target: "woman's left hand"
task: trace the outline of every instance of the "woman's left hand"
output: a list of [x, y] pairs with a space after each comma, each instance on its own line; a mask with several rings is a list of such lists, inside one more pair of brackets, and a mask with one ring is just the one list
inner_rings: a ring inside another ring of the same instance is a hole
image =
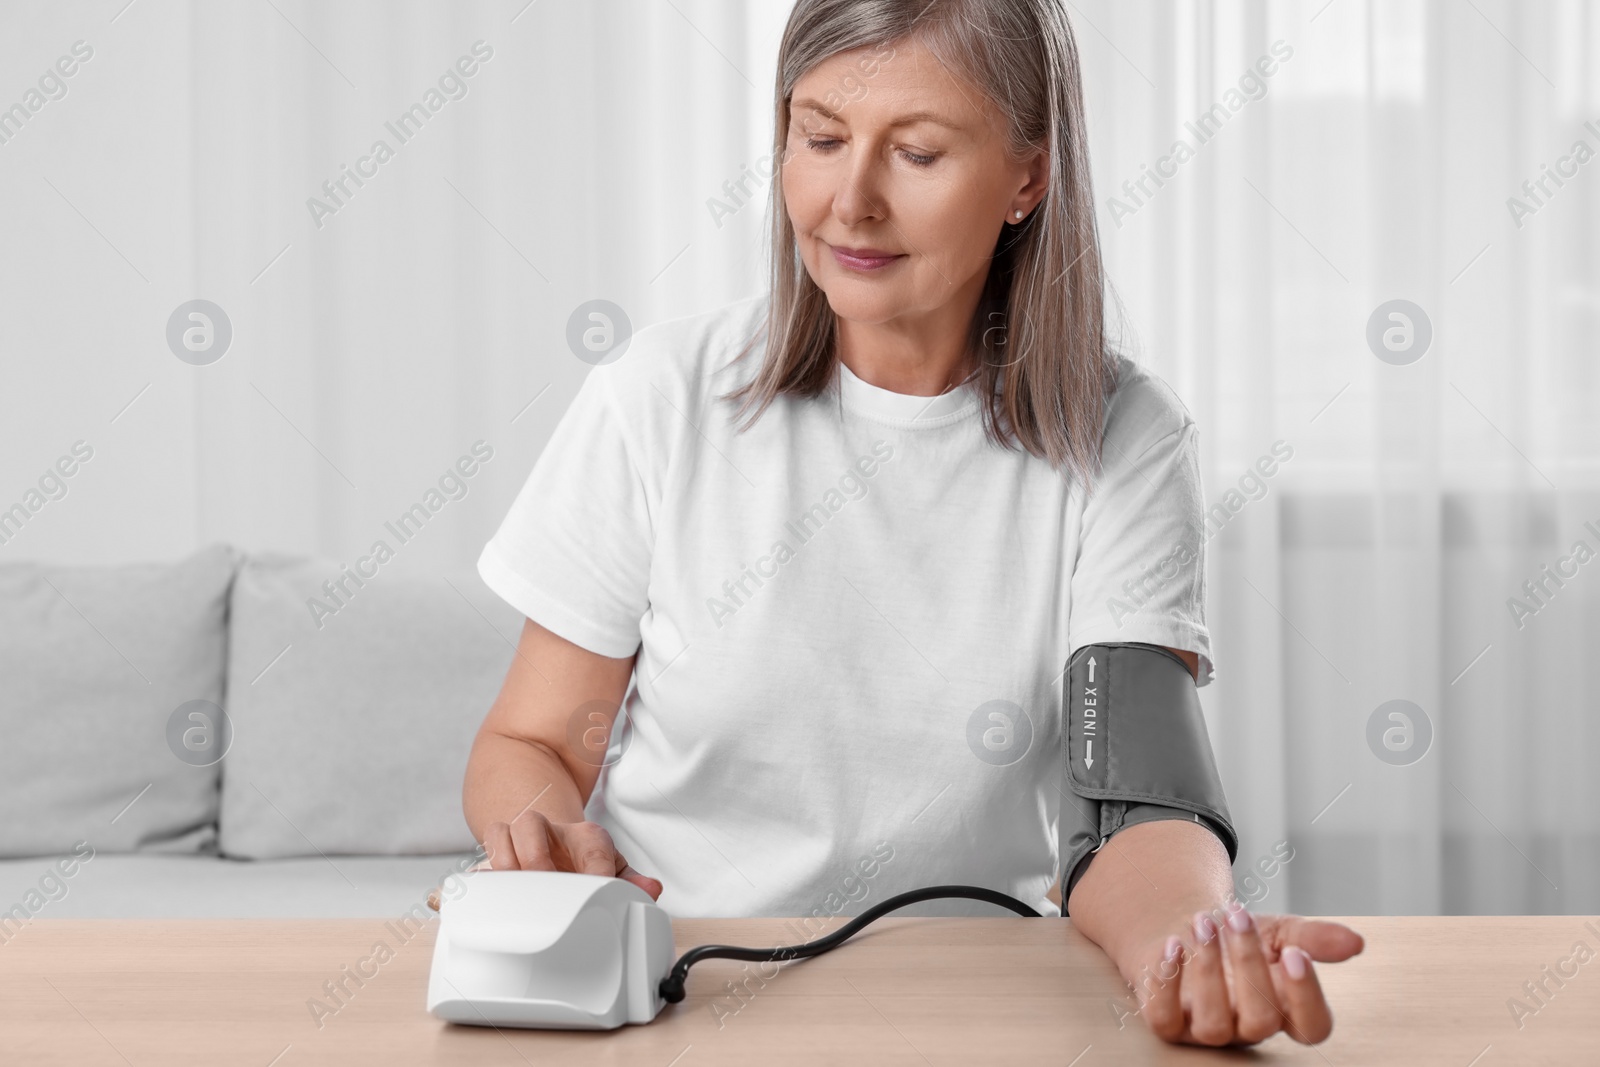
[[[1136, 963], [1134, 982], [1146, 1021], [1154, 1034], [1169, 1042], [1213, 1046], [1255, 1044], [1282, 1030], [1299, 1043], [1318, 1044], [1332, 1032], [1332, 1016], [1311, 961], [1338, 962], [1360, 953], [1365, 945], [1361, 935], [1343, 924], [1288, 915], [1253, 915], [1235, 901], [1226, 912], [1197, 912], [1184, 936], [1171, 935]], [[1213, 915], [1223, 917], [1220, 931]]]

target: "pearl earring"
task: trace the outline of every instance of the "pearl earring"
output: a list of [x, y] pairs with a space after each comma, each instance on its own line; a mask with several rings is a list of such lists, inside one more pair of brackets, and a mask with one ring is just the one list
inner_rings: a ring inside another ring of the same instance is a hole
[[1020, 220], [1023, 216], [1023, 212], [1019, 209], [1014, 211], [1015, 218]]

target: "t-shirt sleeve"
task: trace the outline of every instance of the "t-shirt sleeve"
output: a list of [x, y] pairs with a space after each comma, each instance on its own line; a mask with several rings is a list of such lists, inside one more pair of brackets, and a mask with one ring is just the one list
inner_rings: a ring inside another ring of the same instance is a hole
[[613, 658], [631, 657], [640, 645], [640, 622], [648, 606], [648, 584], [653, 538], [645, 479], [613, 391], [611, 377], [621, 365], [602, 365], [591, 370], [562, 416], [501, 525], [481, 553], [477, 569], [488, 587], [533, 621], [583, 648]]
[[[1194, 652], [1199, 658], [1197, 685], [1207, 685], [1214, 677], [1209, 635], [1205, 622], [1205, 526], [1197, 425], [1184, 412], [1178, 425], [1145, 446], [1136, 443], [1141, 434], [1126, 425], [1113, 427], [1106, 435], [1101, 471], [1084, 506], [1078, 553], [1072, 574], [1068, 656], [1087, 644], [1143, 642]], [[1168, 405], [1161, 417], [1173, 421], [1174, 410]]]

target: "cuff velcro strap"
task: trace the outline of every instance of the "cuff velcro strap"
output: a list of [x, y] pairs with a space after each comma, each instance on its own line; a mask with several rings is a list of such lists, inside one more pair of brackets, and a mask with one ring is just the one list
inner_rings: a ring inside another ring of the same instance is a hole
[[1068, 733], [1067, 756], [1069, 782], [1077, 795], [1090, 799], [1162, 804], [1196, 813], [1212, 821], [1220, 832], [1231, 863], [1237, 856], [1238, 844], [1210, 744], [1195, 681], [1184, 662], [1168, 649], [1144, 643], [1090, 644], [1075, 651], [1069, 662], [1066, 692]]

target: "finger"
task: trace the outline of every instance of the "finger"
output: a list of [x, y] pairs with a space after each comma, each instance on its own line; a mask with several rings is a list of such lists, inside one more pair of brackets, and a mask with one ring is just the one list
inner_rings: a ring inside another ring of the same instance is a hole
[[1257, 917], [1263, 941], [1269, 947], [1268, 958], [1274, 960], [1283, 945], [1293, 944], [1303, 949], [1314, 960], [1325, 962], [1338, 962], [1360, 953], [1364, 947], [1364, 940], [1358, 932], [1343, 924], [1330, 921], [1307, 919], [1298, 916], [1264, 915]]
[[571, 863], [571, 869], [575, 872], [613, 878], [616, 872], [616, 853], [611, 837], [605, 829], [592, 822], [585, 822], [553, 827]]
[[659, 880], [642, 874], [630, 865], [620, 852], [615, 852], [616, 876], [638, 886], [654, 899], [658, 899], [665, 886]]
[[1317, 1044], [1326, 1039], [1332, 1031], [1332, 1016], [1309, 956], [1297, 946], [1290, 945], [1282, 950], [1279, 967], [1282, 971], [1284, 992], [1290, 1021], [1284, 1028], [1296, 1041], [1306, 1044]]
[[1254, 920], [1247, 908], [1236, 903], [1229, 910], [1224, 937], [1232, 978], [1232, 1001], [1235, 1014], [1235, 1039], [1252, 1044], [1265, 1040], [1282, 1028], [1287, 1018], [1278, 999]]
[[1196, 943], [1194, 954], [1184, 967], [1181, 980], [1189, 1012], [1188, 1030], [1195, 1043], [1212, 1046], [1226, 1045], [1234, 1036], [1233, 1011], [1229, 1001], [1223, 966], [1219, 932], [1210, 914], [1203, 911], [1195, 914], [1192, 934]]
[[1325, 962], [1339, 962], [1360, 953], [1364, 948], [1364, 939], [1358, 932], [1343, 924], [1328, 921], [1298, 919], [1286, 933], [1290, 935], [1286, 940], [1305, 951], [1312, 959]]
[[483, 844], [488, 857], [490, 869], [499, 870], [513, 870], [518, 868], [518, 861], [512, 841], [509, 824], [502, 822], [490, 823], [486, 832]]
[[1157, 1037], [1169, 1042], [1177, 1042], [1183, 1035], [1185, 1024], [1183, 1007], [1180, 996], [1180, 979], [1185, 948], [1181, 939], [1175, 935], [1168, 938], [1161, 961], [1143, 979], [1145, 999], [1142, 1008], [1148, 1026]]
[[530, 811], [517, 816], [510, 825], [510, 832], [518, 863], [511, 869], [535, 870], [558, 870], [551, 849], [549, 824], [543, 815], [536, 811]]
[[645, 892], [654, 900], [658, 900], [664, 888], [664, 884], [657, 879], [642, 874], [630, 866], [624, 864], [621, 870], [617, 871], [617, 876], [637, 886]]

